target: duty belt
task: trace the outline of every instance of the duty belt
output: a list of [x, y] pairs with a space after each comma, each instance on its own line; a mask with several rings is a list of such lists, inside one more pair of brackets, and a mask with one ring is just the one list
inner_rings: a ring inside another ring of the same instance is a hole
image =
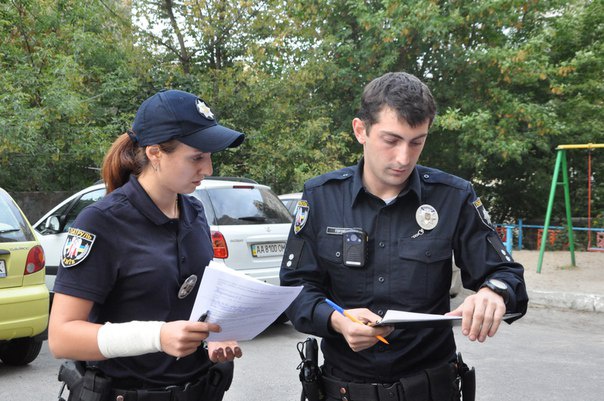
[[197, 401], [202, 399], [207, 383], [207, 375], [200, 379], [183, 385], [177, 385], [160, 388], [125, 389], [113, 388], [110, 400], [114, 401]]
[[335, 398], [344, 401], [450, 401], [459, 399], [458, 382], [456, 365], [452, 363], [435, 368], [424, 370], [416, 374], [402, 378], [397, 383], [358, 383], [342, 381], [332, 376], [323, 376], [326, 394], [331, 398]]

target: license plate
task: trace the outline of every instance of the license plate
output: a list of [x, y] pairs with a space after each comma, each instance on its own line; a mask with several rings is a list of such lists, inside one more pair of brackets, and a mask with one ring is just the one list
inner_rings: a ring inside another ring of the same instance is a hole
[[5, 262], [4, 260], [0, 260], [0, 278], [6, 277], [7, 275]]
[[255, 244], [251, 246], [252, 254], [255, 257], [261, 257], [282, 256], [284, 253], [285, 245], [284, 241], [279, 243]]

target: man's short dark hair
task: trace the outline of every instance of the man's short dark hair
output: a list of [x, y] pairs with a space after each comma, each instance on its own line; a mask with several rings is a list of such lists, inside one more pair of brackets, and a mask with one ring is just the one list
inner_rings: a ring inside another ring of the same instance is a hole
[[436, 112], [436, 105], [428, 87], [415, 76], [404, 72], [385, 73], [384, 75], [371, 81], [364, 89], [361, 100], [361, 106], [357, 115], [366, 125], [368, 130], [377, 121], [378, 115], [386, 105], [396, 112], [399, 118], [407, 122], [411, 127], [415, 127], [428, 120], [432, 125]]

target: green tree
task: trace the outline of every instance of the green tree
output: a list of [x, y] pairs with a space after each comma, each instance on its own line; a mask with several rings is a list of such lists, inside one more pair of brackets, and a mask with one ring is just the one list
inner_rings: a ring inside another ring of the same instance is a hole
[[233, 151], [219, 153], [214, 157], [215, 175], [245, 175], [272, 186], [278, 192], [299, 190], [305, 180], [320, 173], [340, 166], [350, 137], [331, 133], [331, 108], [315, 95], [317, 86], [325, 82], [322, 65], [306, 56], [301, 50], [298, 35], [289, 37], [291, 20], [286, 13], [287, 3], [276, 1], [217, 1], [207, 0], [193, 3], [169, 1], [137, 3], [134, 14], [144, 28], [138, 33], [139, 45], [154, 49], [154, 55], [159, 61], [152, 81], [169, 87], [191, 91], [205, 98], [213, 108], [221, 123], [246, 133], [247, 138], [244, 146]]
[[[364, 84], [387, 71], [409, 71], [429, 83], [440, 109], [421, 162], [471, 179], [497, 222], [519, 217], [543, 219], [557, 145], [567, 143], [602, 143], [602, 74], [603, 0], [525, 0], [443, 1], [263, 0], [135, 1], [131, 9], [118, 0], [87, 2], [80, 0], [11, 0], [0, 5], [0, 82], [6, 90], [0, 96], [0, 184], [11, 189], [62, 189], [79, 187], [91, 180], [83, 166], [99, 166], [102, 156], [115, 137], [131, 124], [136, 108], [145, 98], [163, 88], [176, 88], [199, 94], [211, 105], [221, 123], [248, 134], [244, 147], [215, 155], [215, 175], [245, 175], [272, 186], [278, 192], [298, 191], [309, 177], [356, 162], [361, 153], [350, 128]], [[584, 151], [571, 154], [574, 215], [581, 215], [587, 179]], [[603, 158], [595, 152], [593, 180], [601, 179]], [[603, 187], [594, 192], [595, 209], [602, 211]]]
[[[334, 106], [333, 128], [345, 131], [363, 85], [371, 79], [388, 71], [408, 71], [422, 78], [433, 90], [440, 112], [420, 162], [455, 173], [474, 182], [478, 192], [487, 202], [497, 222], [516, 217], [544, 216], [556, 144], [570, 141], [577, 144], [578, 137], [568, 130], [567, 114], [573, 120], [580, 108], [597, 114], [595, 125], [601, 120], [601, 35], [592, 26], [602, 26], [601, 1], [468, 1], [372, 1], [368, 2], [317, 0], [296, 2], [291, 16], [311, 21], [314, 29], [305, 31], [308, 43], [315, 41], [314, 53], [324, 58], [328, 71], [335, 72], [326, 79], [337, 84], [325, 84], [319, 96]], [[589, 123], [582, 124], [583, 138], [602, 141], [602, 134]], [[586, 76], [569, 72], [567, 64], [578, 64], [585, 70], [592, 66]], [[566, 94], [575, 93], [585, 101], [561, 99], [563, 85]], [[586, 98], [585, 85], [589, 85], [591, 95]], [[565, 87], [571, 83], [574, 89]]]
[[136, 57], [136, 50], [129, 39], [130, 26], [124, 9], [117, 8], [122, 14], [119, 20], [100, 3], [77, 0], [11, 0], [0, 5], [0, 39], [2, 51], [0, 55], [0, 84], [4, 89], [0, 97], [0, 164], [0, 183], [13, 191], [78, 188], [91, 182], [99, 175], [87, 167], [97, 167], [105, 151], [108, 140], [124, 127], [124, 121], [131, 111], [130, 103], [138, 91], [137, 68], [145, 68], [132, 62]]

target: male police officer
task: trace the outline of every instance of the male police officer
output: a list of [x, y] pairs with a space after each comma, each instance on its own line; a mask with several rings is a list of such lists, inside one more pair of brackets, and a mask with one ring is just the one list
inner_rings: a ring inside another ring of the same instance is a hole
[[[394, 400], [449, 401], [459, 399], [456, 348], [451, 328], [398, 329], [360, 324], [335, 311], [325, 300], [333, 300], [359, 321], [365, 323], [378, 321], [388, 309], [462, 316], [461, 332], [471, 340], [482, 342], [496, 333], [506, 311], [526, 313], [528, 299], [523, 278], [523, 267], [512, 260], [490, 223], [487, 213], [469, 182], [441, 171], [416, 164], [426, 141], [437, 108], [428, 87], [415, 77], [406, 73], [388, 73], [370, 83], [364, 90], [358, 115], [352, 122], [354, 134], [363, 148], [363, 157], [358, 164], [311, 179], [305, 184], [303, 198], [298, 204], [281, 269], [282, 285], [304, 285], [304, 290], [286, 312], [297, 330], [322, 337], [322, 349], [325, 360], [323, 371], [327, 399], [347, 401]], [[462, 305], [450, 312], [449, 291], [453, 253], [462, 274], [464, 285], [477, 293], [466, 298]], [[385, 337], [389, 345], [379, 341], [377, 337]]]

